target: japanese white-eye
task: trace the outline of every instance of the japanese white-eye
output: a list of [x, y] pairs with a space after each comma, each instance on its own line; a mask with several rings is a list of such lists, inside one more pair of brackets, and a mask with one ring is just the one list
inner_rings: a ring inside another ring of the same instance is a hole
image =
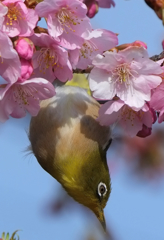
[[109, 197], [111, 190], [110, 177], [106, 159], [106, 152], [111, 142], [111, 132], [109, 127], [101, 126], [96, 120], [100, 106], [98, 102], [90, 96], [87, 93], [84, 89], [78, 87], [68, 86], [64, 86], [60, 87], [57, 87], [55, 96], [47, 100], [41, 101], [41, 108], [37, 116], [32, 118], [30, 125], [30, 130], [29, 137], [31, 144], [31, 148], [39, 163], [43, 168], [45, 170], [56, 179], [75, 200], [91, 209], [95, 214], [105, 230], [105, 220], [103, 210]]

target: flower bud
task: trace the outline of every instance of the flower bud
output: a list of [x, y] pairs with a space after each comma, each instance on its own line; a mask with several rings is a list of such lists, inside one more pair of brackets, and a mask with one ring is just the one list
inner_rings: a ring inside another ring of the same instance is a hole
[[28, 61], [24, 59], [21, 59], [21, 79], [18, 80], [21, 81], [21, 82], [25, 80], [29, 79], [33, 71], [33, 67], [31, 63], [31, 61]]
[[26, 38], [19, 38], [15, 43], [15, 48], [18, 53], [20, 57], [25, 59], [28, 60], [32, 59], [33, 54], [35, 50], [35, 47], [33, 43], [30, 39]]
[[144, 47], [146, 50], [147, 48], [147, 47], [146, 43], [143, 42], [139, 40], [134, 41], [132, 44], [131, 42], [131, 46], [135, 46]]
[[96, 14], [98, 11], [99, 7], [97, 2], [95, 1], [88, 1], [88, 4], [86, 1], [86, 4], [88, 8], [87, 16], [90, 18], [93, 18]]
[[143, 42], [139, 40], [137, 40], [131, 43], [122, 44], [116, 47], [116, 49], [120, 51], [125, 49], [131, 46], [145, 47], [143, 48], [147, 49], [147, 47], [146, 43]]

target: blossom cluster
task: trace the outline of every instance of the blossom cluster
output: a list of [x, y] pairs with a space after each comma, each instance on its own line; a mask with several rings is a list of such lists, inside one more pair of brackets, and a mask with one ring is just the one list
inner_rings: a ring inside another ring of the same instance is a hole
[[89, 77], [90, 88], [95, 98], [101, 100], [105, 100], [106, 102], [100, 109], [98, 120], [103, 125], [109, 125], [117, 123], [123, 128], [128, 135], [133, 136], [137, 135], [141, 137], [145, 137], [151, 134], [152, 125], [156, 120], [156, 115], [155, 110], [160, 111], [160, 116], [158, 121], [160, 121], [163, 116], [163, 110], [164, 110], [161, 97], [163, 93], [163, 79], [162, 81], [163, 70], [160, 64], [149, 59], [147, 51], [144, 47], [133, 46], [129, 46], [126, 48], [118, 52], [114, 51], [107, 51], [103, 53], [103, 55], [98, 54], [93, 61], [94, 68], [92, 70]]
[[[91, 64], [93, 59], [98, 53], [102, 54], [106, 50], [113, 48], [118, 44], [118, 40], [116, 34], [110, 31], [98, 29], [92, 30], [89, 18], [87, 16], [87, 8], [83, 1], [77, 0], [46, 0], [41, 2], [34, 8], [29, 8], [28, 4], [22, 0], [5, 0], [0, 2], [0, 72], [2, 84], [0, 86], [0, 121], [5, 121], [11, 116], [17, 118], [24, 117], [27, 111], [33, 116], [37, 115], [39, 108], [39, 101], [45, 99], [52, 97], [55, 93], [55, 89], [53, 83], [55, 79], [65, 82], [72, 79], [73, 75], [73, 69], [76, 68], [84, 69]], [[36, 33], [36, 29], [39, 19], [43, 17], [47, 20], [48, 32], [44, 32]]]
[[[17, 118], [24, 117], [27, 111], [33, 116], [37, 115], [40, 107], [40, 101], [51, 97], [55, 94], [54, 84], [56, 79], [62, 82], [66, 82], [72, 79], [73, 73], [76, 69], [81, 70], [92, 69], [88, 77], [90, 88], [94, 98], [107, 102], [100, 107], [98, 121], [103, 125], [110, 125], [117, 122], [131, 136], [139, 135], [137, 136], [145, 137], [151, 133], [152, 124], [156, 121], [156, 111], [159, 112], [158, 122], [162, 122], [164, 118], [164, 108], [163, 101], [164, 81], [163, 83], [164, 70], [160, 63], [157, 63], [149, 59], [146, 44], [140, 41], [135, 41], [134, 43], [118, 46], [118, 38], [116, 34], [108, 30], [100, 29], [93, 29], [89, 18], [93, 17], [97, 12], [99, 7], [109, 8], [116, 5], [113, 0], [44, 0], [34, 5], [27, 0], [4, 0], [0, 2], [0, 74], [1, 78], [0, 91], [0, 121], [4, 122], [11, 116]], [[38, 23], [41, 18], [46, 18], [47, 29], [38, 28]]]

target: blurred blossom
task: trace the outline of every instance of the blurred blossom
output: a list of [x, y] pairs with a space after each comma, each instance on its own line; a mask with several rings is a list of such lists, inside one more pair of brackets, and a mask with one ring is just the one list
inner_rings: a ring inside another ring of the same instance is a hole
[[47, 215], [53, 215], [57, 216], [57, 214], [62, 214], [64, 210], [68, 209], [73, 208], [75, 204], [73, 200], [65, 191], [62, 187], [59, 187], [58, 189], [58, 193], [57, 197], [55, 194], [51, 199], [50, 198], [47, 202], [44, 207], [44, 213]]
[[163, 176], [164, 178], [164, 151], [163, 147], [164, 143], [164, 131], [161, 129], [157, 130], [154, 130], [153, 134], [147, 138], [144, 138], [146, 139], [136, 137], [132, 139], [126, 138], [128, 137], [123, 137], [121, 143], [118, 147], [119, 149], [119, 153], [126, 162], [128, 167], [133, 170], [133, 174], [134, 173], [138, 176], [140, 180], [160, 180]]
[[107, 224], [106, 234], [104, 234], [104, 231], [99, 223], [92, 213], [88, 211], [88, 209], [80, 204], [76, 202], [66, 193], [64, 189], [61, 186], [56, 189], [58, 193], [57, 196], [55, 193], [45, 204], [44, 202], [43, 215], [47, 217], [52, 215], [57, 218], [58, 217], [65, 214], [68, 210], [69, 213], [71, 210], [72, 214], [74, 212], [77, 214], [83, 214], [83, 217], [85, 217], [88, 223], [93, 222], [93, 224], [88, 224], [88, 228], [87, 229], [85, 228], [85, 238], [83, 234], [83, 239], [79, 238], [79, 240], [84, 240], [93, 239], [97, 240], [101, 238], [101, 240], [117, 240], [115, 239], [109, 220]]

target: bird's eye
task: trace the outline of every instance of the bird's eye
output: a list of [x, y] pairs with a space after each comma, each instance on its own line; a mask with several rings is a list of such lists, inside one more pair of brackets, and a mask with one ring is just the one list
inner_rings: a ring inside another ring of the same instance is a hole
[[105, 195], [107, 191], [107, 189], [106, 184], [105, 184], [101, 182], [98, 184], [98, 195], [101, 197]]

